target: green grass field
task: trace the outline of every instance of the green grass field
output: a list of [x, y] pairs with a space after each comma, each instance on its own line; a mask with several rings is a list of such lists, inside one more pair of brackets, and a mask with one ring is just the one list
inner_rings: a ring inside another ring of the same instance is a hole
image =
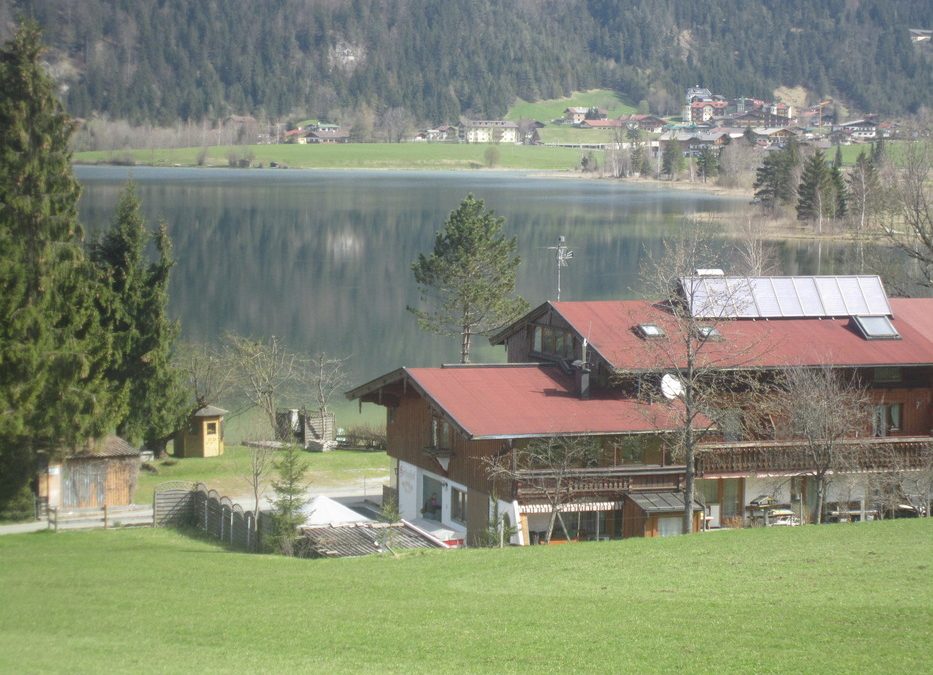
[[534, 102], [529, 102], [519, 99], [512, 105], [504, 118], [515, 121], [522, 119], [533, 119], [549, 124], [552, 120], [563, 117], [565, 109], [569, 107], [600, 107], [605, 109], [610, 117], [618, 117], [624, 114], [632, 114], [638, 110], [621, 99], [614, 91], [602, 89], [597, 89], [584, 92], [575, 92], [570, 98], [552, 99]]
[[[254, 166], [261, 165], [268, 167], [273, 162], [293, 168], [455, 170], [488, 168], [486, 152], [490, 145], [483, 144], [431, 143], [352, 143], [348, 144], [298, 145], [293, 144], [210, 147], [204, 162], [205, 166], [228, 166], [228, 154], [252, 153]], [[494, 146], [499, 155], [493, 168], [520, 170], [571, 170], [580, 165], [581, 152], [573, 149], [502, 144]], [[158, 166], [194, 166], [198, 164], [198, 156], [202, 149], [194, 147], [174, 149], [102, 151], [75, 153], [74, 160], [79, 163], [107, 163], [132, 161], [136, 163]]]
[[192, 672], [517, 672], [928, 673], [933, 619], [933, 585], [930, 574], [933, 520], [913, 521], [729, 531], [662, 540], [637, 540], [517, 549], [438, 551], [357, 559], [314, 561], [226, 552], [219, 546], [165, 529], [0, 536], [0, 668], [5, 672], [99, 672], [103, 671]]
[[[138, 504], [151, 504], [155, 486], [168, 481], [181, 481], [202, 482], [224, 495], [231, 496], [251, 494], [251, 489], [245, 478], [249, 472], [249, 449], [242, 446], [227, 446], [223, 455], [218, 457], [177, 459], [169, 457], [165, 460], [152, 462], [158, 473], [141, 471], [134, 501]], [[331, 487], [339, 485], [362, 486], [365, 480], [371, 483], [373, 493], [381, 493], [381, 482], [389, 472], [389, 459], [385, 452], [350, 450], [337, 450], [327, 453], [308, 453], [304, 455], [310, 466], [307, 477], [313, 487]], [[250, 509], [252, 504], [241, 504], [245, 508]]]

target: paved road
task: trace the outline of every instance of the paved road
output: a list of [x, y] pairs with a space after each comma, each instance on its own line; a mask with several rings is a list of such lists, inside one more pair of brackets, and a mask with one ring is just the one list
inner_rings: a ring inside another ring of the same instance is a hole
[[46, 520], [39, 520], [30, 522], [7, 525], [0, 526], [0, 535], [14, 534], [29, 533], [48, 529], [48, 525]]

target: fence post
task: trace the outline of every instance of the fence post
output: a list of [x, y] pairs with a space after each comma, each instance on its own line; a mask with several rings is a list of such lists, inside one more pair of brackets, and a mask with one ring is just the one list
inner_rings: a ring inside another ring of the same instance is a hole
[[106, 503], [103, 507], [104, 525], [104, 529], [108, 529], [108, 507]]

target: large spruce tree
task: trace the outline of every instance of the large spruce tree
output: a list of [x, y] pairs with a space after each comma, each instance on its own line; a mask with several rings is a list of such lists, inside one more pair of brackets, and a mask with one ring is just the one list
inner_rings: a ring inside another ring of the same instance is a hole
[[[91, 246], [91, 255], [103, 287], [109, 291], [100, 295], [102, 321], [113, 337], [115, 354], [107, 371], [107, 378], [129, 398], [126, 411], [117, 422], [117, 433], [134, 441], [142, 441], [151, 449], [161, 452], [167, 441], [182, 423], [187, 412], [187, 398], [180, 371], [172, 365], [171, 356], [179, 325], [167, 317], [169, 273], [173, 264], [170, 240], [164, 223], [155, 233], [146, 229], [134, 183], [129, 183], [122, 194], [111, 228]], [[157, 257], [151, 263], [146, 251], [154, 242]]]
[[53, 83], [40, 64], [41, 46], [38, 26], [27, 21], [0, 51], [0, 196], [0, 513], [23, 495], [34, 472], [39, 453], [53, 455], [105, 431], [122, 404], [103, 374], [112, 352], [108, 334], [102, 330], [94, 301], [97, 290], [95, 276], [83, 254], [77, 214], [78, 186], [72, 174], [68, 144], [73, 125], [56, 98]]
[[409, 308], [416, 316], [422, 329], [438, 334], [461, 337], [461, 363], [468, 363], [473, 335], [490, 335], [520, 315], [527, 307], [526, 300], [513, 296], [520, 257], [516, 254], [517, 240], [506, 238], [502, 232], [504, 219], [485, 209], [485, 203], [470, 194], [448, 217], [444, 229], [436, 234], [433, 252], [429, 255], [420, 254], [412, 269], [423, 299], [432, 306], [427, 310]]
[[817, 221], [821, 227], [823, 218], [832, 218], [836, 213], [837, 197], [833, 175], [830, 167], [827, 163], [823, 151], [818, 149], [804, 163], [800, 184], [798, 188], [797, 216], [798, 220], [810, 220]]

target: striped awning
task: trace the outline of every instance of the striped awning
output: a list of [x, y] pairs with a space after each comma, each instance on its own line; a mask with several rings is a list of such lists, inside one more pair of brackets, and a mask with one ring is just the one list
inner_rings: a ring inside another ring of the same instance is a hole
[[[623, 505], [622, 501], [607, 501], [591, 502], [575, 502], [560, 505], [559, 511], [564, 512], [585, 512], [598, 511], [621, 510]], [[527, 504], [523, 505], [519, 505], [519, 511], [526, 514], [539, 513], [550, 513], [552, 509], [551, 504]]]

